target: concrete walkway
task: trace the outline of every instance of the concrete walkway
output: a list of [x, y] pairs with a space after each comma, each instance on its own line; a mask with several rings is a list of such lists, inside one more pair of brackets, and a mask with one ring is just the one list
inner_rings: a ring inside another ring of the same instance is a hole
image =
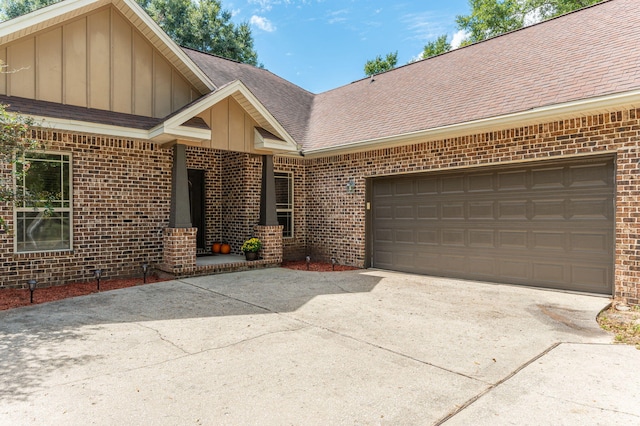
[[108, 292], [0, 313], [0, 424], [98, 425], [147, 424], [161, 425], [218, 424], [240, 425], [413, 424], [640, 424], [640, 352], [632, 347], [611, 345], [612, 337], [598, 329], [594, 316], [609, 302], [604, 298], [500, 285], [451, 280], [371, 270], [329, 273], [269, 269], [180, 280]]

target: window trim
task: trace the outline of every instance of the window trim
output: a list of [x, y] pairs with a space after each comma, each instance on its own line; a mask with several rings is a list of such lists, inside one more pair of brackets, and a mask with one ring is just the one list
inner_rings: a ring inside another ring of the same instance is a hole
[[276, 215], [281, 212], [286, 213], [290, 213], [291, 219], [290, 236], [285, 236], [283, 228], [283, 239], [291, 239], [295, 238], [294, 212], [295, 208], [294, 183], [294, 176], [293, 172], [289, 171], [274, 171], [274, 176], [276, 179], [281, 178], [287, 178], [290, 185], [290, 190], [291, 198], [289, 203], [290, 207], [288, 208], [279, 208], [276, 201]]
[[[73, 154], [70, 152], [47, 150], [35, 153], [37, 154], [52, 155], [67, 156], [69, 168], [68, 175], [68, 207], [53, 207], [52, 212], [68, 213], [69, 217], [69, 248], [56, 249], [24, 250], [18, 250], [18, 236], [16, 231], [13, 236], [13, 249], [15, 254], [46, 253], [69, 252], [73, 251], [74, 230], [73, 219]], [[23, 212], [28, 212], [41, 211], [44, 209], [37, 207], [25, 207], [14, 204], [13, 213], [13, 219], [14, 229], [18, 228], [18, 213]], [[13, 165], [13, 182], [15, 191], [18, 188], [16, 164]], [[27, 154], [26, 158], [30, 158]]]

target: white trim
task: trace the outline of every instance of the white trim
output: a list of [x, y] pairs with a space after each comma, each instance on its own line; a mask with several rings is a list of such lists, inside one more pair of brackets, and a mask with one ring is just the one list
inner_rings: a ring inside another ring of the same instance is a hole
[[[73, 251], [74, 232], [73, 207], [74, 194], [73, 181], [73, 153], [69, 151], [56, 151], [44, 150], [41, 152], [34, 153], [36, 154], [68, 156], [69, 171], [67, 176], [68, 182], [68, 197], [69, 207], [53, 207], [52, 212], [68, 213], [69, 217], [69, 248], [33, 250], [18, 250], [18, 235], [14, 231], [13, 246], [13, 253], [19, 255], [33, 253], [68, 252]], [[23, 212], [38, 212], [44, 209], [36, 207], [20, 207], [15, 204], [13, 206], [13, 220], [14, 228], [18, 226], [18, 213]], [[17, 187], [16, 170], [14, 163], [13, 168], [13, 179], [14, 191]]]
[[144, 139], [149, 139], [149, 130], [131, 128], [76, 120], [53, 118], [41, 116], [35, 116], [27, 114], [21, 114], [33, 118], [35, 122], [35, 126], [44, 129], [69, 131], [83, 133], [87, 133], [99, 135], [127, 138]]
[[245, 97], [261, 116], [265, 118], [270, 125], [278, 132], [288, 146], [288, 148], [280, 147], [279, 150], [297, 151], [297, 144], [295, 141], [268, 110], [239, 79], [234, 81], [213, 92], [170, 118], [160, 125], [151, 130], [151, 134], [157, 134], [162, 128], [165, 133], [172, 133], [184, 122], [210, 108], [221, 101], [237, 93]]
[[330, 147], [304, 150], [305, 157], [316, 157], [398, 146], [419, 140], [425, 141], [477, 133], [499, 128], [505, 128], [552, 120], [558, 120], [571, 115], [584, 115], [617, 109], [624, 106], [631, 107], [640, 105], [640, 89], [628, 92], [575, 101], [536, 108], [526, 111], [439, 127], [387, 137], [360, 141]]

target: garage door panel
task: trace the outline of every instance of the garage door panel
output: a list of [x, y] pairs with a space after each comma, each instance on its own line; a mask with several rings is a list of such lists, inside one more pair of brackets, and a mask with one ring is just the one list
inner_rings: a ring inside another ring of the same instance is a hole
[[611, 249], [611, 242], [613, 238], [608, 232], [603, 231], [601, 232], [579, 233], [572, 233], [570, 241], [570, 249], [575, 252], [590, 253], [600, 256], [607, 255]]
[[556, 263], [536, 262], [534, 261], [532, 265], [533, 269], [533, 279], [539, 282], [543, 282], [549, 284], [561, 285], [567, 281], [566, 272], [566, 265], [561, 263]]
[[613, 210], [608, 199], [604, 197], [598, 198], [578, 198], [569, 200], [567, 208], [567, 213], [570, 217], [575, 218], [598, 220], [608, 220], [612, 219]]
[[582, 165], [578, 165], [570, 167], [571, 174], [570, 179], [570, 187], [590, 187], [592, 188], [597, 187], [607, 188], [612, 186], [612, 177], [609, 171], [609, 164], [603, 162], [599, 164]]
[[519, 200], [497, 201], [498, 205], [498, 220], [528, 220], [527, 212], [528, 200]]
[[414, 238], [415, 232], [411, 229], [399, 229], [395, 231], [394, 236], [394, 241], [399, 244], [414, 244]]
[[498, 235], [499, 247], [502, 247], [512, 249], [520, 249], [524, 250], [527, 249], [528, 243], [528, 237], [529, 233], [527, 231], [509, 230], [498, 230]]
[[532, 200], [532, 220], [564, 220], [565, 216], [565, 204], [564, 200]]
[[566, 251], [568, 244], [568, 238], [566, 232], [544, 232], [534, 231], [532, 234], [532, 240], [533, 244], [531, 248], [535, 250], [552, 250], [562, 252]]
[[468, 177], [469, 188], [469, 192], [473, 193], [482, 192], [492, 192], [494, 189], [494, 179], [495, 175], [492, 173], [485, 173], [481, 174], [474, 174]]
[[505, 172], [497, 172], [498, 182], [498, 191], [511, 191], [518, 190], [522, 191], [527, 189], [527, 171], [509, 171]]
[[460, 176], [456, 176], [452, 177], [446, 177], [442, 178], [441, 183], [441, 194], [462, 193], [464, 190], [464, 177]]
[[430, 178], [426, 178], [422, 179], [418, 178], [416, 181], [416, 195], [434, 195], [438, 193], [438, 187], [439, 189], [438, 181]]
[[465, 245], [465, 231], [462, 229], [442, 229], [441, 231], [442, 241], [441, 239], [442, 246], [447, 247], [445, 246], [464, 247]]
[[394, 208], [394, 212], [393, 217], [396, 219], [401, 220], [408, 219], [412, 219], [412, 220], [416, 218], [415, 214], [414, 205], [399, 205]]
[[517, 165], [496, 169], [449, 172], [373, 179], [372, 235], [373, 266], [418, 273], [611, 294], [613, 277], [614, 217], [614, 174], [613, 161], [583, 159], [561, 163]]
[[491, 230], [483, 230], [473, 229], [468, 231], [469, 246], [475, 248], [484, 248], [493, 249], [496, 247], [495, 236], [495, 231]]
[[417, 218], [420, 220], [436, 220], [439, 218], [438, 213], [439, 209], [439, 205], [434, 203], [435, 204], [421, 204], [417, 206]]
[[418, 245], [436, 245], [436, 246], [440, 244], [439, 233], [437, 230], [421, 229], [416, 232], [416, 236]]
[[468, 207], [468, 216], [469, 220], [480, 219], [494, 219], [495, 213], [495, 203], [492, 201], [480, 201], [476, 202], [469, 202]]
[[550, 188], [557, 189], [563, 188], [565, 184], [564, 174], [565, 168], [563, 167], [554, 168], [534, 169], [531, 172], [531, 182], [532, 180], [531, 188], [535, 190], [550, 189]]
[[463, 202], [444, 202], [442, 205], [442, 216], [441, 214], [442, 219], [453, 219], [464, 220], [465, 216], [464, 211], [465, 211], [465, 207]]
[[498, 262], [499, 271], [498, 269], [498, 275], [504, 277], [508, 280], [514, 282], [512, 283], [517, 283], [525, 281], [530, 280], [532, 275], [530, 271], [531, 267], [530, 263], [526, 261], [508, 260], [501, 259]]

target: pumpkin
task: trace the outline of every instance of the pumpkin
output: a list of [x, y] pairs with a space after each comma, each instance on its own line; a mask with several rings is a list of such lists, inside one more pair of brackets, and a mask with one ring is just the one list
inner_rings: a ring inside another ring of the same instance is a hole
[[222, 243], [220, 249], [220, 253], [223, 254], [229, 254], [231, 250], [231, 249], [230, 245], [226, 243]]
[[219, 242], [214, 242], [212, 246], [212, 251], [215, 255], [216, 254], [220, 253], [221, 249], [221, 243]]

